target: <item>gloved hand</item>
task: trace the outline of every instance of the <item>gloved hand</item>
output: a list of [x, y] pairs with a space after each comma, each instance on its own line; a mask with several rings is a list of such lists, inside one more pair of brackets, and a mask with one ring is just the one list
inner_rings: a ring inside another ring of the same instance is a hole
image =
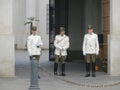
[[62, 47], [62, 50], [66, 50], [66, 48], [64, 47]]
[[99, 55], [99, 51], [96, 51], [96, 55]]
[[62, 47], [60, 45], [56, 45], [56, 47], [57, 49], [62, 50]]
[[86, 52], [83, 51], [83, 55], [86, 56]]
[[58, 49], [62, 50], [62, 47], [60, 46], [59, 45]]

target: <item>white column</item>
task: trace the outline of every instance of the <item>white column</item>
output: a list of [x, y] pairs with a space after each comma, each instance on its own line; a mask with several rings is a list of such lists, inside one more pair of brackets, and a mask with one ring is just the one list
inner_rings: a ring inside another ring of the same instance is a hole
[[110, 30], [109, 41], [108, 39], [109, 45], [108, 43], [109, 47], [107, 48], [109, 48], [108, 53], [109, 51], [108, 56], [109, 58], [108, 59], [109, 65], [108, 66], [110, 75], [115, 76], [120, 76], [120, 0], [110, 0]]
[[38, 3], [38, 7], [39, 5], [38, 10], [38, 15], [40, 22], [38, 24], [38, 32], [41, 36], [44, 44], [43, 48], [48, 49], [49, 47], [49, 34], [47, 32], [48, 27], [47, 29], [48, 26], [47, 25], [48, 20], [47, 22], [47, 12], [48, 14], [47, 9], [47, 5], [49, 4], [49, 0], [39, 0]]
[[14, 43], [13, 28], [13, 16], [12, 18], [13, 12], [13, 0], [0, 0], [0, 77], [13, 77], [15, 73], [13, 72], [15, 72], [14, 67], [15, 69], [14, 56]]
[[36, 17], [36, 0], [26, 0], [26, 16], [27, 18], [32, 17]]
[[14, 6], [13, 9], [13, 18], [14, 16], [13, 21], [13, 29], [15, 37], [15, 42], [17, 50], [18, 49], [24, 49], [25, 48], [26, 38], [27, 31], [24, 25], [26, 17], [26, 0], [14, 0], [13, 5]]

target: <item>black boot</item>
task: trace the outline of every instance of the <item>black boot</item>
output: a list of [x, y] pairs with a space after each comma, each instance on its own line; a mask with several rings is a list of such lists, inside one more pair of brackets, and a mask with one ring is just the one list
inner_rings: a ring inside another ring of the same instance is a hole
[[90, 77], [90, 63], [86, 63], [86, 72], [87, 72], [85, 76], [86, 77]]
[[88, 73], [84, 76], [86, 77], [90, 77], [90, 72], [86, 72]]
[[65, 64], [62, 64], [62, 72], [61, 76], [66, 76], [65, 71]]
[[38, 79], [40, 79], [40, 76], [38, 74]]
[[95, 71], [95, 67], [96, 65], [93, 61], [92, 66], [92, 77], [96, 77]]
[[54, 75], [58, 75], [57, 72], [58, 67], [58, 63], [54, 63]]

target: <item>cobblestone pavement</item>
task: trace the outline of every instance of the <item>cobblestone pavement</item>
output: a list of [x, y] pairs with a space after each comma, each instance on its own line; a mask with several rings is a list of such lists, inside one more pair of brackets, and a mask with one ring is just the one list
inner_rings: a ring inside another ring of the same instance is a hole
[[[53, 62], [49, 62], [48, 57], [48, 51], [43, 51], [43, 53], [41, 57], [40, 64], [39, 73], [41, 77], [41, 79], [39, 81], [39, 85], [41, 89], [42, 90], [77, 90], [111, 90], [116, 89], [114, 90], [119, 90], [120, 84], [120, 77], [112, 77], [103, 72], [97, 72], [97, 76], [96, 78], [88, 77], [90, 78], [85, 78], [84, 75], [85, 75], [84, 64], [80, 63], [67, 63], [66, 66], [66, 71], [67, 75], [66, 77], [54, 76], [53, 73]], [[0, 90], [28, 90], [30, 82], [30, 63], [27, 52], [25, 51], [16, 51], [16, 56], [15, 54], [16, 62], [16, 76], [13, 78], [0, 78]]]

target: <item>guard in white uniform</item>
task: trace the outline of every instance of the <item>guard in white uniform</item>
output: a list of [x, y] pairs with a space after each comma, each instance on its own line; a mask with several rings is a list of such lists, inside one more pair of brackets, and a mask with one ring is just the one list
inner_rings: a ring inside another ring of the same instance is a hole
[[90, 67], [91, 65], [90, 64], [92, 63], [92, 77], [96, 77], [95, 70], [95, 68], [96, 64], [95, 66], [96, 59], [96, 55], [100, 54], [99, 53], [99, 46], [98, 39], [98, 35], [93, 32], [93, 29], [91, 25], [89, 25], [88, 28], [88, 35], [87, 33], [84, 37], [83, 46], [83, 54], [86, 58], [86, 73], [87, 71], [86, 77], [89, 77], [90, 75]]
[[60, 35], [56, 35], [54, 43], [55, 49], [55, 59], [54, 70], [54, 74], [57, 75], [58, 63], [60, 62], [62, 65], [62, 74], [60, 75], [65, 76], [65, 62], [67, 55], [67, 50], [69, 47], [69, 38], [66, 34], [65, 36], [65, 29], [66, 28], [62, 27], [60, 29]]
[[[32, 27], [32, 35], [30, 35], [27, 39], [27, 48], [30, 58], [30, 60], [34, 58], [37, 60], [38, 60], [38, 65], [39, 63], [39, 61], [41, 53], [41, 47], [43, 44], [43, 43], [40, 36], [36, 34], [37, 32], [37, 28], [36, 27]], [[39, 75], [38, 78], [40, 78]]]

